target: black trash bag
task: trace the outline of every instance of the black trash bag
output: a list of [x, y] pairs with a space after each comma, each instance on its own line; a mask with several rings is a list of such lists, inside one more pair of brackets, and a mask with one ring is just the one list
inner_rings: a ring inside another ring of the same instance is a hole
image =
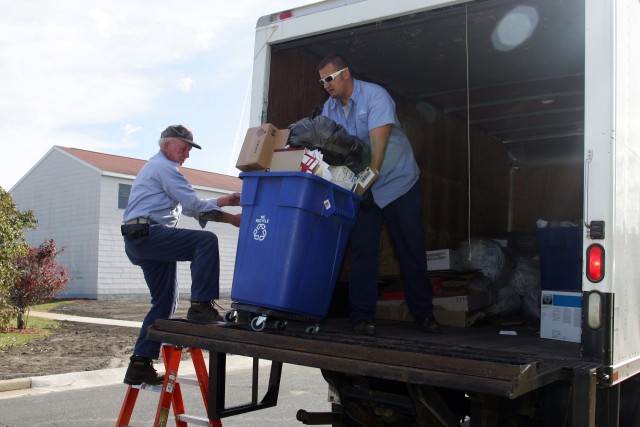
[[303, 147], [313, 150], [317, 148], [323, 155], [323, 161], [332, 166], [346, 166], [357, 175], [370, 164], [371, 154], [369, 145], [355, 136], [349, 134], [346, 129], [329, 118], [324, 116], [316, 116], [312, 118], [307, 117], [289, 126], [291, 131], [287, 143], [292, 146]]

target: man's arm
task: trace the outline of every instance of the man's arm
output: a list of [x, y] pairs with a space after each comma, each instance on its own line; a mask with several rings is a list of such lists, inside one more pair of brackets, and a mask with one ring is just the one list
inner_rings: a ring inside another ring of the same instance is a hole
[[388, 143], [393, 126], [392, 124], [388, 124], [370, 130], [369, 134], [371, 147], [371, 161], [370, 166], [377, 171], [380, 171], [384, 160]]
[[[203, 229], [207, 221], [221, 222], [230, 224], [239, 227], [241, 219], [241, 214], [232, 214], [219, 210], [214, 210], [210, 211], [199, 213], [199, 223]], [[240, 193], [233, 193], [226, 196], [221, 197], [217, 199], [217, 206], [220, 208], [224, 206], [240, 206]]]

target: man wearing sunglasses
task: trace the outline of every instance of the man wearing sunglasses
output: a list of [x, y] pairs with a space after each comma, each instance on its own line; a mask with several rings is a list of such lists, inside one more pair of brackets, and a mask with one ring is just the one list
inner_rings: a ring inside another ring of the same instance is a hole
[[217, 236], [210, 231], [182, 229], [176, 227], [182, 214], [195, 218], [203, 229], [208, 221], [224, 222], [239, 227], [242, 214], [231, 214], [220, 209], [225, 206], [239, 206], [240, 193], [234, 193], [215, 199], [200, 199], [192, 187], [179, 170], [193, 148], [202, 149], [194, 142], [192, 132], [182, 125], [169, 126], [162, 132], [159, 141], [160, 150], [141, 169], [132, 186], [122, 228], [126, 253], [132, 264], [140, 266], [151, 295], [151, 308], [145, 318], [125, 375], [124, 383], [131, 385], [148, 384], [153, 385], [162, 384], [164, 376], [155, 371], [152, 361], [159, 357], [161, 343], [147, 340], [147, 328], [158, 319], [171, 318], [176, 310], [179, 294], [177, 278], [177, 261], [191, 261], [191, 305], [188, 310], [187, 320], [199, 323], [213, 323], [223, 320], [213, 305], [219, 294], [219, 253]]
[[410, 143], [401, 127], [396, 114], [394, 102], [386, 90], [375, 84], [355, 79], [346, 60], [341, 55], [330, 55], [322, 60], [318, 67], [321, 84], [330, 96], [324, 105], [321, 115], [328, 117], [371, 146], [371, 167], [380, 173], [370, 188], [373, 203], [363, 203], [351, 234], [350, 273], [349, 295], [351, 307], [350, 321], [356, 333], [367, 335], [375, 335], [374, 319], [378, 292], [377, 269], [379, 258], [380, 235], [385, 222], [398, 257], [408, 308], [422, 330], [428, 333], [440, 333], [440, 326], [433, 316], [432, 291], [426, 263], [426, 236], [423, 223], [423, 197], [419, 178], [420, 170], [415, 160]]

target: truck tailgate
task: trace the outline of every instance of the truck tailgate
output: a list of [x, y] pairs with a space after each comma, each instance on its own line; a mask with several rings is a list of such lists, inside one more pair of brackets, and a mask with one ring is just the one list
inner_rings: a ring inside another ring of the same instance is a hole
[[376, 321], [378, 337], [366, 337], [352, 334], [345, 319], [328, 319], [318, 334], [310, 334], [294, 325], [285, 329], [267, 329], [262, 332], [251, 331], [246, 325], [229, 324], [199, 325], [176, 320], [158, 320], [149, 330], [148, 335], [150, 339], [182, 346], [200, 347], [211, 352], [232, 354], [402, 382], [451, 388], [475, 392], [480, 392], [513, 399], [552, 382], [568, 379], [566, 375], [569, 370], [596, 367], [580, 360], [580, 344], [540, 339], [535, 332], [525, 327], [508, 328], [518, 335], [502, 335], [494, 325], [481, 325], [470, 328], [445, 327], [441, 335], [426, 335], [413, 324], [404, 322]]

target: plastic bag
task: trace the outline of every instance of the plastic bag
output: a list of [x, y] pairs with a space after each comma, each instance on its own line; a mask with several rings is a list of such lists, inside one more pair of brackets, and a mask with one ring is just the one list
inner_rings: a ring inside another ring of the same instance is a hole
[[342, 126], [325, 116], [316, 116], [312, 118], [307, 117], [289, 126], [291, 131], [288, 141], [289, 145], [313, 149], [317, 149], [322, 152], [324, 161], [331, 166], [346, 166], [357, 175], [369, 165], [371, 157], [370, 147], [357, 137], [349, 134]]
[[534, 260], [524, 257], [518, 257], [516, 260], [516, 266], [511, 279], [509, 285], [514, 288], [521, 297], [522, 305], [521, 310], [523, 315], [530, 318], [540, 318], [540, 297], [541, 293], [540, 274], [540, 270], [539, 266]]
[[466, 260], [469, 267], [475, 269], [481, 270], [483, 274], [493, 282], [495, 287], [500, 287], [505, 285], [512, 274], [515, 267], [515, 263], [511, 255], [505, 252], [501, 246], [496, 242], [490, 239], [482, 238], [471, 238], [471, 240], [466, 240], [459, 245], [458, 251]]

